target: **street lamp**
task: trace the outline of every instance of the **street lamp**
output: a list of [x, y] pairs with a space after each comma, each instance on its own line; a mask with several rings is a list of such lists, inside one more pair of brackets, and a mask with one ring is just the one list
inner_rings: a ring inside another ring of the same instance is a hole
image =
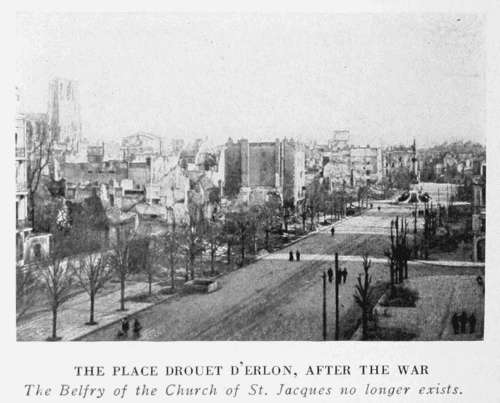
[[340, 277], [338, 259], [338, 253], [335, 253], [335, 273], [330, 266], [326, 272], [324, 270], [322, 275], [323, 285], [323, 336], [323, 340], [327, 340], [327, 320], [326, 297], [326, 285], [327, 277], [329, 283], [335, 282], [335, 337], [334, 335], [335, 340], [339, 340], [339, 291]]

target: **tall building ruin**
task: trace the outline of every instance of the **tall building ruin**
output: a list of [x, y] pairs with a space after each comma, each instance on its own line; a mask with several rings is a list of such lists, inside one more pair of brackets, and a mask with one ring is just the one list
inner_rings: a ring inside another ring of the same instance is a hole
[[49, 82], [49, 98], [48, 115], [51, 134], [54, 140], [55, 144], [61, 151], [73, 154], [77, 153], [82, 139], [82, 131], [80, 109], [77, 82], [66, 79], [56, 78]]

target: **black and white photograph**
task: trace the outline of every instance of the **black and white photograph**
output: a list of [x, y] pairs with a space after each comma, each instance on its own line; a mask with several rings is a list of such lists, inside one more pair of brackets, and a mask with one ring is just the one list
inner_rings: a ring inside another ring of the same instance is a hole
[[16, 18], [16, 84], [11, 90], [15, 116], [15, 172], [16, 342], [267, 341], [411, 341], [483, 342], [485, 325], [498, 319], [485, 316], [485, 267], [486, 247], [486, 151], [487, 55], [485, 14], [450, 12], [372, 13], [95, 13], [18, 12]]

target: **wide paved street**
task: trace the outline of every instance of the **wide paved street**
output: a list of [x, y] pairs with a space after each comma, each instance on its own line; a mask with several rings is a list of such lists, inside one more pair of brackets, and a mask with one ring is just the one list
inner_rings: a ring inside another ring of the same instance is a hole
[[[355, 259], [343, 260], [342, 255], [359, 256], [366, 253], [375, 258], [383, 258], [385, 249], [389, 246], [389, 221], [402, 211], [393, 207], [386, 207], [379, 211], [375, 208], [358, 217], [350, 218], [337, 225], [336, 236], [332, 238], [329, 231], [320, 231], [275, 254], [271, 254], [243, 268], [219, 278], [221, 289], [211, 294], [179, 295], [140, 313], [138, 317], [144, 328], [140, 340], [322, 340], [322, 284], [321, 273], [332, 265], [331, 257], [337, 252], [341, 255], [340, 267], [348, 270], [347, 283], [340, 285], [340, 330], [341, 338], [349, 336], [360, 314], [359, 308], [354, 303], [353, 296], [357, 275], [362, 272], [362, 263]], [[409, 269], [410, 278], [433, 275], [459, 275], [485, 273], [476, 267], [455, 268], [425, 264], [412, 264]], [[328, 284], [328, 339], [334, 339], [334, 284]], [[389, 276], [386, 264], [377, 259], [370, 270], [374, 283], [382, 284]], [[114, 340], [118, 329], [116, 324], [87, 336], [84, 340]], [[290, 251], [299, 249], [303, 258], [300, 262], [289, 262], [282, 257]]]

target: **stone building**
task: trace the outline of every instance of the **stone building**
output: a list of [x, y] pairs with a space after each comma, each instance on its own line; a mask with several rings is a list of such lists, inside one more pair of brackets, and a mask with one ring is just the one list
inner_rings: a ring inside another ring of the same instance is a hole
[[323, 177], [329, 178], [331, 184], [335, 186], [340, 185], [344, 183], [349, 184], [351, 179], [351, 151], [348, 147], [347, 149], [341, 149], [333, 151], [327, 153], [328, 162], [324, 165], [323, 170]]
[[78, 90], [78, 86], [76, 82], [71, 80], [59, 78], [56, 78], [49, 82], [49, 95], [48, 118], [52, 136], [56, 144], [56, 148], [71, 154], [78, 152], [80, 143], [82, 139], [82, 130]]
[[305, 156], [304, 151], [300, 145], [292, 140], [281, 140], [277, 139], [273, 142], [250, 142], [244, 138], [235, 143], [230, 139], [226, 144], [224, 157], [225, 165], [224, 196], [229, 197], [241, 196], [244, 200], [248, 199], [250, 192], [279, 192], [283, 202], [295, 204], [303, 195], [303, 189], [305, 185]]
[[480, 175], [473, 176], [473, 192], [472, 215], [473, 247], [473, 261], [485, 261], [485, 243], [486, 221], [486, 163], [483, 161], [481, 165]]
[[[15, 151], [16, 171], [15, 175], [16, 187], [16, 261], [19, 265], [23, 263], [24, 248], [25, 242], [29, 235], [32, 229], [28, 219], [28, 205], [27, 174], [27, 163], [26, 134], [25, 119], [23, 114], [19, 112], [16, 114], [15, 137]], [[19, 102], [19, 95], [16, 95]]]
[[350, 134], [349, 130], [335, 130], [332, 136], [329, 140], [328, 143], [329, 149], [334, 151], [349, 148], [350, 140]]
[[20, 93], [16, 90], [16, 101], [17, 103], [15, 131], [16, 189], [16, 264], [21, 266], [25, 264], [41, 258], [47, 255], [50, 250], [50, 234], [44, 233], [33, 233], [33, 228], [28, 216], [28, 171], [30, 168], [30, 160], [37, 157], [35, 149], [32, 143], [38, 141], [37, 135], [44, 131], [47, 120], [46, 115], [42, 114], [24, 114], [20, 112]]
[[399, 169], [403, 168], [407, 170], [417, 179], [419, 175], [419, 167], [416, 149], [416, 142], [414, 141], [411, 147], [401, 146], [389, 147], [384, 150], [383, 159], [384, 175], [389, 177]]
[[149, 160], [163, 154], [163, 142], [159, 137], [149, 133], [139, 132], [122, 139], [121, 146], [122, 158], [124, 161], [138, 163], [145, 163]]
[[89, 145], [87, 148], [87, 161], [90, 163], [101, 163], [104, 161], [105, 151], [105, 146], [103, 142], [101, 145]]
[[382, 179], [383, 175], [383, 155], [381, 147], [372, 147], [368, 146], [350, 146], [347, 148], [339, 148], [325, 153], [325, 164], [323, 168], [323, 177], [329, 178], [331, 184], [335, 187], [345, 184], [352, 187], [376, 183]]
[[368, 144], [366, 147], [360, 146], [351, 148], [350, 153], [351, 174], [350, 183], [353, 186], [363, 185], [376, 183], [382, 179], [383, 172], [382, 163], [383, 165], [382, 156], [382, 152], [381, 148], [370, 147]]
[[63, 163], [61, 167], [61, 174], [67, 183], [71, 183], [75, 184], [82, 183], [95, 183], [99, 184], [103, 183], [107, 184], [114, 180], [116, 181], [120, 181], [128, 178], [128, 163], [121, 161], [105, 161], [103, 162], [71, 163]]

